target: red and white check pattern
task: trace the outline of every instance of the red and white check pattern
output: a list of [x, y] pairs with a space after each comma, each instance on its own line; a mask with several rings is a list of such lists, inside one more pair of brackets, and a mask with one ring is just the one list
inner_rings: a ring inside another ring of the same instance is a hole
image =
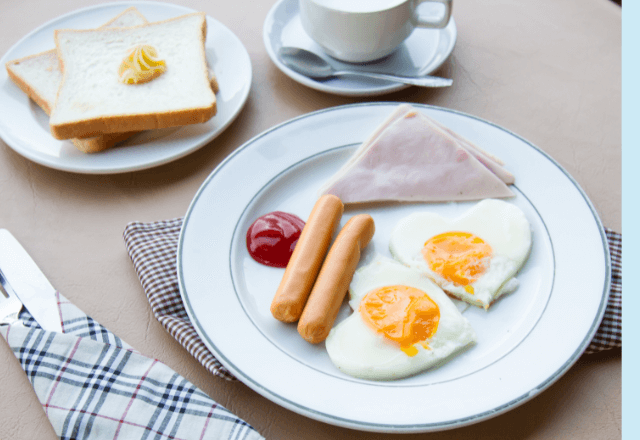
[[250, 440], [263, 438], [252, 427], [218, 404], [188, 381], [157, 360], [148, 358], [135, 351], [119, 338], [85, 314], [58, 293], [58, 301], [64, 333], [50, 332], [42, 329], [25, 310], [20, 317], [24, 325], [0, 326], [0, 331], [9, 344], [29, 379], [57, 435], [62, 439], [94, 439], [98, 440], [135, 439], [237, 439]]
[[[180, 296], [177, 277], [176, 264], [178, 241], [183, 218], [177, 218], [169, 220], [148, 223], [134, 222], [127, 224], [124, 233], [125, 243], [150, 304], [157, 319], [189, 352], [214, 374], [229, 379], [234, 377], [215, 358], [200, 339], [189, 320]], [[622, 271], [621, 267], [622, 251], [622, 237], [619, 233], [606, 229], [612, 263], [612, 276], [610, 296], [602, 323], [585, 353], [593, 353], [622, 346]]]

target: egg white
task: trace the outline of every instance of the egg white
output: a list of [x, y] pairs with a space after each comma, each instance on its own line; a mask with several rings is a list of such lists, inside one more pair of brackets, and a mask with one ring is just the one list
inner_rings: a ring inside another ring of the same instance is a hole
[[[519, 283], [514, 277], [527, 259], [532, 245], [531, 227], [522, 210], [513, 204], [501, 200], [487, 199], [478, 203], [463, 215], [455, 219], [449, 219], [430, 212], [415, 213], [401, 220], [392, 231], [389, 247], [392, 254], [398, 261], [427, 275], [444, 290], [454, 296], [471, 304], [487, 309], [501, 295], [514, 291]], [[475, 234], [492, 247], [492, 255], [488, 268], [477, 281], [469, 284], [473, 289], [473, 293], [466, 292], [465, 286], [458, 285], [441, 277], [430, 269], [422, 254], [422, 249], [426, 241], [436, 235], [451, 231], [460, 231]]]
[[[380, 256], [369, 264], [356, 271], [349, 289], [350, 300], [349, 304], [354, 311], [351, 315], [332, 329], [326, 341], [326, 348], [331, 360], [338, 369], [347, 374], [358, 378], [376, 380], [390, 380], [403, 378], [444, 363], [450, 356], [476, 341], [476, 334], [467, 319], [463, 317], [451, 300], [440, 288], [425, 276], [400, 264], [394, 260]], [[419, 352], [414, 356], [409, 356], [401, 350], [398, 344], [372, 329], [364, 322], [358, 309], [361, 301], [367, 293], [375, 289], [392, 285], [403, 285], [417, 288], [425, 292], [440, 308], [440, 320], [436, 333], [426, 341], [430, 349], [426, 349], [419, 343], [414, 345]]]

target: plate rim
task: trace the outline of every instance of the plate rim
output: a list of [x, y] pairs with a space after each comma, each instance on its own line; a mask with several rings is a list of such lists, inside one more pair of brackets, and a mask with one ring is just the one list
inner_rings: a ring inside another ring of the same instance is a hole
[[[398, 84], [389, 83], [385, 86], [364, 88], [365, 89], [343, 89], [327, 86], [320, 82], [313, 80], [295, 72], [280, 62], [272, 47], [269, 43], [267, 24], [273, 21], [277, 9], [285, 2], [294, 2], [297, 0], [278, 0], [271, 8], [267, 14], [263, 23], [263, 42], [270, 59], [280, 71], [293, 80], [299, 83], [315, 90], [340, 96], [355, 97], [372, 97], [391, 93], [411, 87], [411, 85], [398, 83]], [[444, 63], [452, 54], [457, 42], [457, 29], [453, 15], [450, 19], [451, 32], [453, 36], [453, 41], [445, 57], [429, 72], [424, 73], [429, 74], [441, 67]]]
[[370, 422], [355, 421], [334, 416], [301, 405], [274, 393], [266, 387], [245, 375], [221, 353], [214, 350], [194, 312], [186, 291], [182, 262], [185, 234], [191, 214], [199, 198], [211, 180], [237, 155], [260, 139], [285, 126], [307, 118], [312, 118], [320, 114], [360, 107], [381, 106], [393, 107], [404, 103], [384, 101], [348, 104], [319, 110], [297, 116], [274, 126], [251, 138], [232, 153], [210, 173], [195, 194], [184, 217], [178, 240], [176, 263], [180, 295], [188, 315], [200, 338], [214, 356], [240, 380], [255, 391], [277, 404], [302, 415], [334, 425], [371, 432], [402, 433], [413, 433], [437, 431], [458, 428], [489, 419], [511, 410], [530, 400], [545, 390], [562, 377], [575, 363], [588, 346], [596, 332], [603, 318], [610, 293], [611, 281], [611, 258], [605, 230], [592, 202], [577, 181], [553, 158], [534, 144], [500, 125], [461, 111], [427, 104], [409, 103], [419, 108], [446, 112], [470, 118], [498, 129], [516, 138], [535, 150], [562, 172], [584, 200], [597, 227], [603, 247], [605, 268], [603, 290], [596, 315], [580, 344], [558, 369], [535, 388], [524, 394], [488, 411], [464, 418], [445, 422], [418, 424], [381, 424]]
[[[248, 65], [247, 78], [247, 85], [243, 89], [244, 93], [240, 97], [237, 107], [231, 112], [230, 117], [216, 129], [211, 131], [199, 141], [191, 144], [171, 154], [165, 155], [115, 167], [67, 164], [33, 152], [26, 148], [14, 145], [14, 140], [3, 130], [3, 124], [0, 124], [0, 139], [16, 153], [25, 158], [40, 165], [53, 169], [81, 174], [92, 174], [97, 175], [122, 173], [145, 170], [172, 162], [191, 154], [209, 143], [224, 132], [240, 114], [248, 99], [253, 79], [253, 68], [251, 59], [246, 48], [240, 39], [226, 26], [218, 20], [206, 13], [207, 24], [214, 23], [234, 38], [243, 50], [241, 54]], [[40, 25], [26, 34], [10, 47], [0, 58], [0, 65], [4, 65], [13, 58], [9, 59], [9, 55], [20, 47], [26, 41], [57, 22], [68, 20], [73, 17], [90, 11], [109, 8], [114, 6], [131, 7], [160, 7], [182, 11], [186, 13], [197, 12], [195, 9], [177, 4], [157, 1], [135, 1], [110, 2], [78, 8], [55, 17]], [[14, 84], [5, 71], [4, 75], [7, 81]], [[218, 106], [221, 99], [217, 98]], [[28, 96], [27, 101], [31, 101]]]

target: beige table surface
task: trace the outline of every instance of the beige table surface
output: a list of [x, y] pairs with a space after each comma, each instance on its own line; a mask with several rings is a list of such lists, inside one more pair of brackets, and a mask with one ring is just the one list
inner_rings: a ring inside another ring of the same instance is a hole
[[[239, 382], [231, 383], [211, 376], [156, 322], [121, 240], [123, 229], [130, 220], [151, 221], [182, 216], [201, 183], [223, 159], [250, 138], [280, 122], [322, 108], [364, 101], [320, 93], [294, 82], [278, 70], [269, 59], [262, 41], [262, 23], [274, 1], [179, 1], [175, 2], [208, 13], [231, 29], [248, 49], [253, 66], [253, 81], [248, 101], [236, 121], [217, 139], [191, 155], [173, 163], [149, 170], [117, 175], [92, 176], [57, 171], [33, 163], [19, 155], [0, 140], [0, 227], [7, 228], [21, 241], [53, 283], [70, 300], [143, 353], [161, 359], [270, 439], [309, 438], [317, 439], [416, 438], [421, 435], [375, 435], [327, 425], [283, 409]], [[431, 104], [470, 113], [505, 127], [541, 147], [571, 173], [592, 200], [605, 226], [621, 231], [621, 8], [608, 0], [455, 0], [453, 12], [458, 29], [458, 41], [452, 55], [437, 74], [454, 78], [454, 87], [436, 90], [407, 89], [375, 99]], [[434, 439], [613, 439], [621, 437], [621, 351], [616, 350], [600, 355], [584, 356], [565, 375], [538, 397], [505, 414], [469, 427], [427, 435]], [[23, 372], [4, 340], [0, 342], [0, 436], [3, 440], [56, 438]], [[25, 34], [57, 16], [99, 1], [63, 0], [24, 0], [20, 2], [0, 1], [0, 55], [4, 53]]]

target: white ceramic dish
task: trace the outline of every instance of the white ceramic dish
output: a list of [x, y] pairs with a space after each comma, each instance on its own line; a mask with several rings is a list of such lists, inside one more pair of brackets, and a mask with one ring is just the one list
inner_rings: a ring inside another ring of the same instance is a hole
[[[504, 160], [516, 177], [515, 198], [508, 200], [523, 209], [532, 226], [534, 240], [531, 255], [518, 277], [520, 285], [516, 292], [497, 301], [488, 312], [472, 306], [464, 312], [478, 334], [478, 343], [442, 366], [403, 380], [382, 382], [355, 379], [340, 373], [330, 361], [323, 344], [311, 346], [298, 335], [295, 326], [281, 323], [272, 318], [268, 308], [284, 271], [253, 262], [246, 249], [245, 232], [256, 217], [274, 210], [291, 212], [306, 220], [315, 201], [317, 188], [344, 163], [360, 142], [393, 111], [396, 103], [372, 103], [337, 107], [305, 115], [282, 124], [250, 140], [227, 159], [205, 180], [188, 210], [179, 243], [177, 265], [182, 298], [198, 333], [215, 356], [237, 377], [260, 394], [297, 413], [332, 424], [368, 431], [393, 432], [418, 432], [442, 430], [471, 424], [510, 410], [537, 395], [564, 374], [586, 348], [602, 319], [609, 293], [610, 263], [604, 230], [591, 203], [577, 184], [557, 163], [532, 144], [502, 128], [472, 116], [440, 108], [417, 105], [420, 110]], [[441, 203], [437, 204], [375, 204], [362, 209], [346, 209], [342, 225], [354, 214], [367, 211], [376, 221], [376, 234], [363, 255], [361, 266], [377, 253], [388, 256], [389, 232], [399, 218], [420, 209], [457, 217], [473, 203]], [[351, 313], [345, 302], [338, 321]]]
[[[35, 162], [53, 168], [72, 172], [98, 174], [128, 172], [152, 167], [170, 162], [186, 155], [207, 144], [229, 126], [239, 113], [247, 99], [252, 79], [251, 61], [246, 50], [238, 38], [226, 27], [207, 15], [207, 27], [206, 54], [209, 65], [214, 70], [220, 86], [217, 96], [217, 114], [206, 123], [189, 126], [143, 132], [127, 140], [115, 148], [100, 153], [87, 155], [77, 150], [70, 141], [58, 141], [50, 135], [47, 115], [10, 80], [5, 69], [0, 70], [0, 137], [16, 152]], [[195, 11], [173, 4], [143, 1], [137, 2], [108, 3], [75, 11], [52, 20], [33, 31], [16, 43], [0, 60], [2, 67], [8, 61], [54, 48], [53, 31], [60, 28], [93, 28], [101, 25], [128, 7], [135, 6], [150, 21], [159, 21]]]
[[322, 48], [307, 35], [303, 28], [300, 20], [298, 0], [280, 0], [271, 8], [264, 22], [263, 37], [266, 50], [274, 64], [285, 74], [294, 80], [313, 89], [333, 94], [347, 96], [376, 96], [400, 90], [410, 86], [376, 79], [343, 77], [320, 81], [314, 80], [292, 71], [279, 60], [277, 53], [280, 47], [287, 46], [301, 47], [319, 55], [340, 70], [358, 70], [412, 76], [418, 76], [430, 74], [443, 64], [452, 52], [457, 38], [457, 30], [453, 16], [445, 29], [416, 29], [404, 43], [392, 54], [380, 60], [374, 62], [358, 64], [345, 63], [332, 58], [323, 52]]

